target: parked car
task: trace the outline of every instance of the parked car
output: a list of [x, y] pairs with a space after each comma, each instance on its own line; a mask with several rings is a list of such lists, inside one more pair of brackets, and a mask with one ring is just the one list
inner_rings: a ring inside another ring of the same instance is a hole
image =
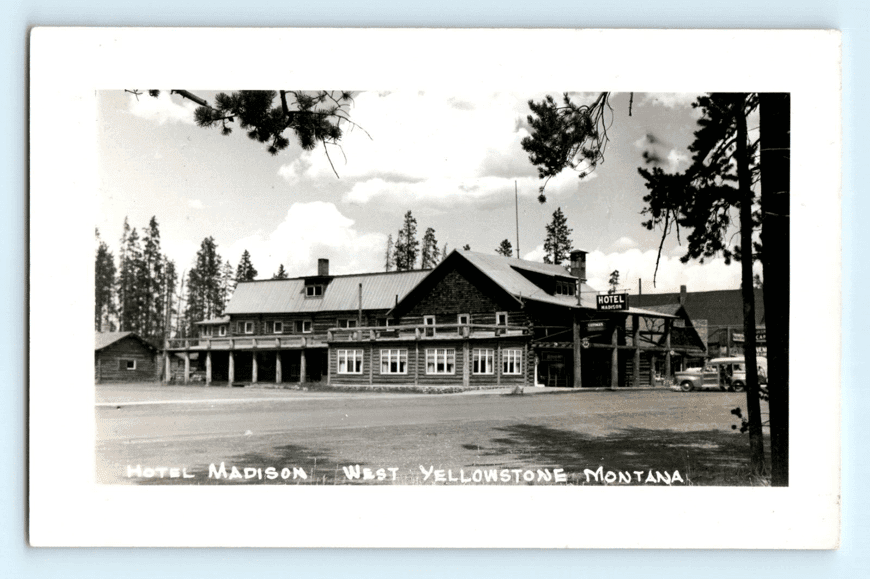
[[[724, 391], [743, 392], [746, 387], [746, 380], [745, 361], [743, 357], [729, 357], [725, 358], [716, 358], [709, 361], [704, 368], [691, 368], [684, 371], [675, 373], [675, 382], [683, 392], [708, 388], [718, 388]], [[763, 392], [767, 393], [767, 359], [759, 356], [757, 360], [759, 383]]]

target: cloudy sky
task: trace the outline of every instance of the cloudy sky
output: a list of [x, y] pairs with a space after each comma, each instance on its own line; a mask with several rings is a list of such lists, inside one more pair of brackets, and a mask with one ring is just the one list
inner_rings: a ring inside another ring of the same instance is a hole
[[[677, 291], [682, 283], [694, 291], [739, 288], [739, 265], [726, 266], [720, 258], [704, 264], [678, 262], [685, 252], [674, 236], [665, 242], [655, 288], [652, 283], [660, 232], [642, 228], [645, 187], [636, 169], [643, 163], [642, 152], [652, 148], [671, 170], [685, 168], [697, 113], [690, 107], [694, 94], [634, 94], [631, 117], [628, 113], [629, 94], [614, 94], [605, 162], [586, 179], [569, 170], [548, 183], [546, 204], [536, 201], [540, 180], [519, 143], [528, 133], [528, 99], [541, 99], [543, 93], [441, 94], [429, 92], [358, 92], [350, 115], [364, 130], [346, 132], [340, 148], [329, 151], [339, 177], [335, 177], [322, 148], [305, 153], [294, 143], [275, 157], [237, 128], [228, 138], [215, 129], [200, 129], [193, 124], [194, 104], [164, 90], [158, 99], [106, 90], [98, 94], [99, 184], [96, 226], [116, 254], [125, 215], [133, 228], [143, 229], [152, 215], [159, 221], [164, 249], [180, 270], [188, 269], [203, 238], [213, 235], [221, 255], [235, 266], [246, 248], [261, 277], [270, 277], [282, 263], [291, 276], [312, 274], [318, 257], [329, 257], [333, 274], [382, 270], [387, 236], [400, 228], [406, 210], [416, 216], [420, 238], [427, 227], [434, 228], [440, 245], [453, 249], [469, 244], [473, 250], [491, 253], [505, 237], [516, 247], [514, 191], [518, 189], [520, 256], [540, 262], [546, 226], [556, 208], [561, 207], [573, 232], [573, 246], [589, 251], [588, 270], [591, 286], [605, 290], [610, 271], [620, 271], [624, 291], [636, 292], [641, 279], [644, 293]], [[216, 91], [191, 91], [211, 102]]]

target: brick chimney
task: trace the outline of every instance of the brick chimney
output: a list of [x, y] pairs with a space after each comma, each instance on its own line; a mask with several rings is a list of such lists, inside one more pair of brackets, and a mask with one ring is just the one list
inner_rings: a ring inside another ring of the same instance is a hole
[[679, 304], [684, 306], [686, 301], [687, 291], [687, 286], [685, 285], [681, 285], [680, 288]]
[[317, 276], [329, 276], [329, 260], [321, 257], [318, 261]]
[[575, 250], [570, 253], [570, 271], [571, 275], [578, 278], [582, 282], [587, 281], [586, 274], [586, 258], [587, 252], [583, 250]]

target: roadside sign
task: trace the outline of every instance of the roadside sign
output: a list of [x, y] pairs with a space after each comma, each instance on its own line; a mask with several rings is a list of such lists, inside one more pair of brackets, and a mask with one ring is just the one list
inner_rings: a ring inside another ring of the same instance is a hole
[[622, 293], [620, 294], [602, 294], [596, 296], [597, 310], [628, 310], [628, 293]]

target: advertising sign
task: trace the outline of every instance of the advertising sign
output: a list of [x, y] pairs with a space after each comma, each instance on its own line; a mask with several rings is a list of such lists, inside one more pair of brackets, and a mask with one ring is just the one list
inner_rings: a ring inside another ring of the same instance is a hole
[[628, 293], [622, 293], [620, 294], [604, 294], [596, 296], [597, 310], [628, 310]]

